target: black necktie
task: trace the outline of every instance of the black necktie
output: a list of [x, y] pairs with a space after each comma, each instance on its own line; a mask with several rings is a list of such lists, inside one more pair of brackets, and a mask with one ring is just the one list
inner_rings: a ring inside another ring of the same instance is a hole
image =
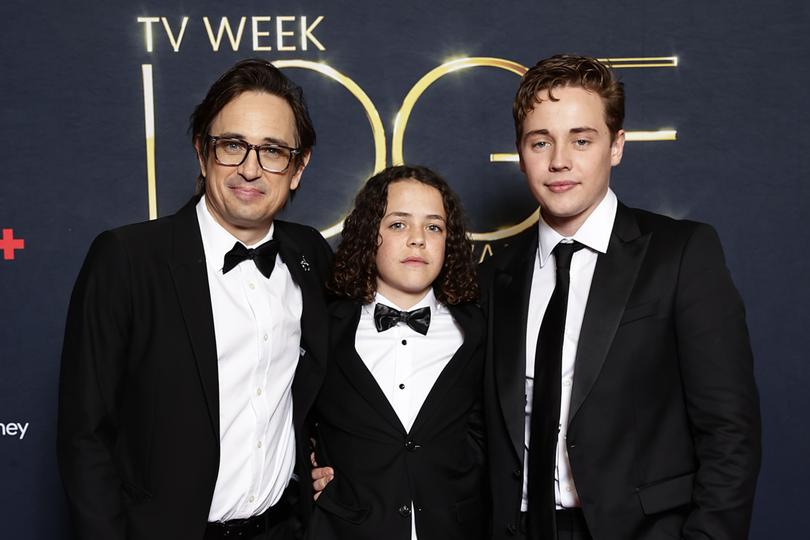
[[554, 538], [556, 452], [560, 418], [562, 351], [570, 281], [570, 265], [574, 253], [582, 248], [582, 244], [574, 243], [559, 243], [553, 250], [556, 262], [556, 280], [554, 289], [540, 327], [535, 358], [534, 379], [530, 433], [528, 492], [529, 528], [529, 539], [534, 540]]
[[391, 328], [401, 321], [418, 333], [426, 336], [430, 322], [430, 307], [425, 307], [410, 311], [401, 311], [377, 302], [375, 309], [374, 316], [375, 325], [378, 332], [382, 332]]
[[265, 277], [269, 278], [275, 265], [275, 261], [279, 250], [279, 244], [277, 239], [272, 239], [256, 248], [247, 248], [240, 242], [236, 242], [233, 248], [225, 254], [223, 268], [223, 274], [227, 273], [243, 261], [249, 259], [253, 260], [257, 268]]

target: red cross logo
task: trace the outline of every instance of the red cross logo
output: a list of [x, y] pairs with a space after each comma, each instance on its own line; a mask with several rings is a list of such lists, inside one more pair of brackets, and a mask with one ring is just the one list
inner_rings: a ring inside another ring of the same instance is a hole
[[20, 249], [20, 250], [24, 249], [25, 244], [24, 239], [14, 238], [13, 233], [13, 229], [9, 228], [4, 228], [2, 231], [2, 237], [0, 240], [0, 251], [2, 251], [4, 260], [15, 260], [15, 250]]

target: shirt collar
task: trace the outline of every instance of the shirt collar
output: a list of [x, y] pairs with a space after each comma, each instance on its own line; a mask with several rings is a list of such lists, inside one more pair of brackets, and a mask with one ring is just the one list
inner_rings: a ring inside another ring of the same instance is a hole
[[408, 310], [403, 309], [393, 302], [389, 300], [379, 292], [375, 293], [374, 300], [369, 304], [364, 305], [363, 309], [366, 313], [372, 316], [377, 303], [381, 303], [399, 310], [402, 311], [413, 311], [425, 307], [429, 307], [432, 315], [440, 312], [446, 308], [438, 301], [432, 288], [431, 287], [422, 299]]
[[604, 197], [575, 234], [571, 237], [564, 237], [545, 222], [542, 217], [542, 212], [538, 223], [539, 231], [538, 256], [541, 268], [546, 264], [554, 248], [562, 240], [574, 240], [599, 253], [606, 253], [608, 248], [610, 236], [615, 219], [618, 204], [617, 197], [609, 187]]
[[[239, 240], [218, 223], [211, 214], [205, 202], [205, 196], [203, 195], [198, 202], [196, 206], [197, 215], [204, 246], [206, 257], [208, 261], [213, 261], [217, 270], [221, 271], [224, 261], [225, 254], [233, 248], [235, 242], [239, 242]], [[257, 246], [273, 238], [274, 228], [274, 223], [272, 223], [267, 235], [258, 242], [249, 247]]]

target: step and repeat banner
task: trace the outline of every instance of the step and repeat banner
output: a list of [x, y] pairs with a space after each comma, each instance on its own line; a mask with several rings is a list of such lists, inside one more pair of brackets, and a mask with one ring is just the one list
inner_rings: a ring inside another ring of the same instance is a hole
[[299, 191], [283, 218], [316, 226], [335, 245], [355, 193], [371, 173], [394, 163], [424, 164], [441, 172], [461, 196], [470, 218], [477, 258], [496, 257], [513, 236], [537, 223], [537, 208], [524, 183], [515, 154], [511, 104], [520, 75], [540, 58], [565, 51], [609, 59], [626, 87], [628, 140], [622, 164], [613, 171], [612, 186], [624, 203], [677, 217], [710, 222], [719, 230], [733, 277], [746, 303], [762, 400], [765, 453], [752, 530], [752, 538], [794, 537], [810, 528], [810, 517], [803, 507], [810, 495], [810, 410], [808, 246], [809, 119], [807, 95], [810, 84], [810, 11], [803, 2], [701, 2], [414, 1], [408, 2], [258, 1], [25, 2], [14, 0], [0, 4], [0, 467], [0, 512], [3, 538], [69, 539], [63, 495], [55, 464], [55, 422], [59, 359], [69, 293], [91, 239], [105, 229], [173, 213], [192, 196], [198, 167], [187, 130], [189, 115], [218, 75], [241, 58], [260, 57], [274, 63], [304, 88], [319, 138]]

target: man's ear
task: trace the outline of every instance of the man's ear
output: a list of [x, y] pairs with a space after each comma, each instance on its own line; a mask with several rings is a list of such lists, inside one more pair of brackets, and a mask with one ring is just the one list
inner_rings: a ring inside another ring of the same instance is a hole
[[297, 162], [296, 170], [291, 179], [290, 186], [290, 190], [296, 190], [300, 183], [301, 177], [310, 160], [311, 156], [311, 149], [304, 151], [301, 157]]
[[520, 143], [520, 139], [515, 142], [516, 151], [519, 159], [519, 165], [520, 171], [524, 174], [526, 173], [525, 166], [522, 155], [521, 150]]
[[611, 166], [615, 166], [620, 163], [623, 155], [623, 149], [626, 138], [624, 129], [620, 129], [616, 134], [613, 141], [611, 145]]
[[204, 155], [201, 140], [199, 136], [195, 138], [194, 143], [194, 147], [196, 151], [198, 161], [200, 168], [200, 173], [203, 177], [207, 177], [207, 166], [206, 159]]

